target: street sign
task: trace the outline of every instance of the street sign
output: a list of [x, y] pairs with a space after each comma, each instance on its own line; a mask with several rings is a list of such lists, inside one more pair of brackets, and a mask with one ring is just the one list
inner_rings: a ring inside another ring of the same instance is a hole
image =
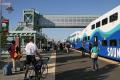
[[3, 19], [2, 24], [2, 31], [3, 33], [6, 32], [4, 33], [8, 32], [9, 28], [9, 20], [7, 19]]

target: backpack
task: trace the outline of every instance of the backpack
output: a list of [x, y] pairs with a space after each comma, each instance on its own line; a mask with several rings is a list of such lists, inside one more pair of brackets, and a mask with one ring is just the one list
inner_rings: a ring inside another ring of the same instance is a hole
[[44, 61], [40, 60], [36, 62], [35, 67], [36, 70], [41, 70], [41, 69], [43, 62]]
[[12, 75], [12, 67], [9, 62], [8, 64], [4, 65], [3, 70], [3, 75]]

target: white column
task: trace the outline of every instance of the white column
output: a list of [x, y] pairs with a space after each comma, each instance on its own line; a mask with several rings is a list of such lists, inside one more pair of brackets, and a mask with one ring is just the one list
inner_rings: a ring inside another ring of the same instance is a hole
[[34, 43], [36, 43], [36, 34], [34, 34]]
[[24, 46], [25, 46], [24, 42], [24, 38], [22, 38], [21, 41], [21, 45]]

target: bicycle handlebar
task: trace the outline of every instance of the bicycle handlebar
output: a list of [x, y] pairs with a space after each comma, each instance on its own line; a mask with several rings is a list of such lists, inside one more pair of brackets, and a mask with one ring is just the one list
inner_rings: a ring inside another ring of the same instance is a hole
[[49, 60], [49, 57], [42, 57], [42, 59], [45, 59]]

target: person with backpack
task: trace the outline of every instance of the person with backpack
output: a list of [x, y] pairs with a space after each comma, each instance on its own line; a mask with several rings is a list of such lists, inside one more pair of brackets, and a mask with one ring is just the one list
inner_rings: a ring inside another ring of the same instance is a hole
[[[25, 47], [26, 55], [26, 65], [25, 63], [26, 67], [24, 79], [25, 80], [27, 79], [27, 76], [30, 64], [32, 64], [34, 67], [36, 64], [36, 58], [35, 57], [37, 54], [41, 61], [42, 57], [38, 52], [38, 49], [36, 45], [33, 41], [33, 38], [31, 37], [29, 37], [29, 42], [27, 43]], [[38, 72], [35, 68], [35, 72], [38, 76]]]
[[98, 70], [99, 66], [98, 65], [98, 53], [99, 49], [98, 49], [97, 45], [94, 44], [91, 50], [91, 56], [93, 64], [93, 69], [94, 71]]

